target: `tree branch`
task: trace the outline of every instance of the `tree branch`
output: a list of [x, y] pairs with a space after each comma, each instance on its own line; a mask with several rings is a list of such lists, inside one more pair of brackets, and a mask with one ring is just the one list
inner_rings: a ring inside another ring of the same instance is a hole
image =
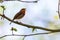
[[21, 2], [32, 3], [37, 3], [39, 1], [19, 1]]
[[36, 33], [34, 34], [22, 35], [15, 34], [13, 35], [12, 34], [1, 36], [0, 39], [6, 37], [7, 36], [26, 36], [24, 37], [30, 36], [39, 35], [48, 34], [55, 33], [53, 32], [47, 32], [43, 33]]
[[[36, 1], [22, 1], [22, 0], [16, 0], [21, 2], [25, 2], [25, 3], [37, 3], [39, 0], [36, 0]], [[12, 0], [4, 0], [4, 1], [12, 1]], [[14, 0], [13, 1], [14, 1]]]
[[32, 28], [39, 29], [47, 31], [59, 32], [60, 32], [60, 29], [53, 30], [53, 29], [44, 28], [39, 26], [35, 26], [26, 24], [20, 22], [14, 21], [10, 19], [4, 15], [1, 15], [0, 13], [0, 17], [1, 16], [10, 21], [16, 24], [21, 25], [25, 27]]
[[60, 8], [60, 0], [58, 2], [58, 9], [59, 19], [60, 17], [60, 10], [59, 12]]

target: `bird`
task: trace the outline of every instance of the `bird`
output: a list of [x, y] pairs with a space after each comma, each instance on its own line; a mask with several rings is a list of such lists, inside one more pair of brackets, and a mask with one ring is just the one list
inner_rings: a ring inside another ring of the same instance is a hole
[[[26, 8], [23, 8], [17, 13], [16, 14], [12, 20], [21, 19], [25, 16]], [[10, 22], [10, 24], [11, 24], [11, 23]]]

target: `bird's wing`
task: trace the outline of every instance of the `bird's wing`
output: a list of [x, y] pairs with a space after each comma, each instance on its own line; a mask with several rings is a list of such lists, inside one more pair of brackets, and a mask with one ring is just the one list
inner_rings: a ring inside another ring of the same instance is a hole
[[15, 18], [16, 20], [18, 16], [21, 15], [19, 12], [14, 16], [13, 21]]
[[21, 15], [16, 18], [19, 19], [23, 18], [25, 14], [21, 14]]
[[25, 15], [25, 11], [24, 13], [22, 10], [20, 11], [14, 16], [13, 21], [15, 19], [19, 19], [19, 16], [21, 18]]

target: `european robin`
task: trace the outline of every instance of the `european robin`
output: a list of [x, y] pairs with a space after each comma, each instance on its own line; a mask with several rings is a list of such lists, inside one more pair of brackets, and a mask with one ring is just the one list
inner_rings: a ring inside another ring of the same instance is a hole
[[[26, 8], [22, 8], [14, 17], [13, 20], [18, 19], [20, 19], [24, 17], [26, 10]], [[10, 22], [10, 24], [11, 24], [11, 23]]]

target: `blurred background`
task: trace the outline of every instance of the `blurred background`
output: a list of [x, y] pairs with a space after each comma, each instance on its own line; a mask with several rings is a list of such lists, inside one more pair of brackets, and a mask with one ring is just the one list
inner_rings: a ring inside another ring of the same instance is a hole
[[[6, 9], [5, 9], [4, 14], [5, 14], [5, 16], [7, 16], [8, 18], [13, 19], [14, 16], [16, 13], [19, 12], [22, 8], [26, 8], [26, 14], [25, 14], [24, 18], [21, 19], [21, 20], [18, 20], [19, 22], [25, 23], [25, 24], [34, 25], [34, 26], [41, 26], [41, 27], [45, 27], [45, 28], [51, 28], [51, 29], [59, 29], [60, 27], [55, 27], [55, 25], [54, 24], [56, 24], [56, 23], [59, 24], [60, 21], [59, 21], [59, 16], [58, 16], [58, 13], [56, 11], [58, 11], [58, 0], [39, 0], [37, 3], [24, 3], [24, 2], [16, 1], [14, 0], [14, 1], [4, 1], [4, 2], [0, 3], [0, 6], [2, 5], [5, 6]], [[41, 33], [41, 32], [47, 32], [42, 30], [36, 29], [34, 32], [32, 32], [32, 28], [28, 28], [23, 26], [25, 26], [17, 25], [18, 24], [12, 23], [11, 25], [8, 24], [11, 22], [5, 19], [4, 20], [1, 20], [1, 17], [0, 17], [0, 37], [7, 34], [8, 35], [8, 34], [13, 34], [11, 33], [11, 30], [10, 31], [11, 27], [13, 27], [16, 28], [18, 31], [17, 32], [14, 32], [14, 34], [20, 34], [21, 36], [23, 34]], [[25, 40], [59, 40], [60, 39], [59, 36], [60, 36], [60, 34], [59, 33], [53, 33], [48, 35], [47, 33], [46, 35], [35, 35], [35, 36], [30, 36], [25, 38]], [[23, 39], [23, 37], [19, 37], [19, 36], [8, 36], [1, 39], [0, 40], [22, 40]], [[3, 9], [0, 7], [0, 13], [3, 14]], [[24, 0], [25, 2], [26, 0]], [[52, 25], [50, 23], [52, 23]], [[30, 1], [30, 0], [29, 0]], [[32, 1], [32, 0], [31, 0]], [[34, 1], [34, 0], [33, 1]]]
[[35, 0], [2, 0], [5, 1], [37, 1]]

